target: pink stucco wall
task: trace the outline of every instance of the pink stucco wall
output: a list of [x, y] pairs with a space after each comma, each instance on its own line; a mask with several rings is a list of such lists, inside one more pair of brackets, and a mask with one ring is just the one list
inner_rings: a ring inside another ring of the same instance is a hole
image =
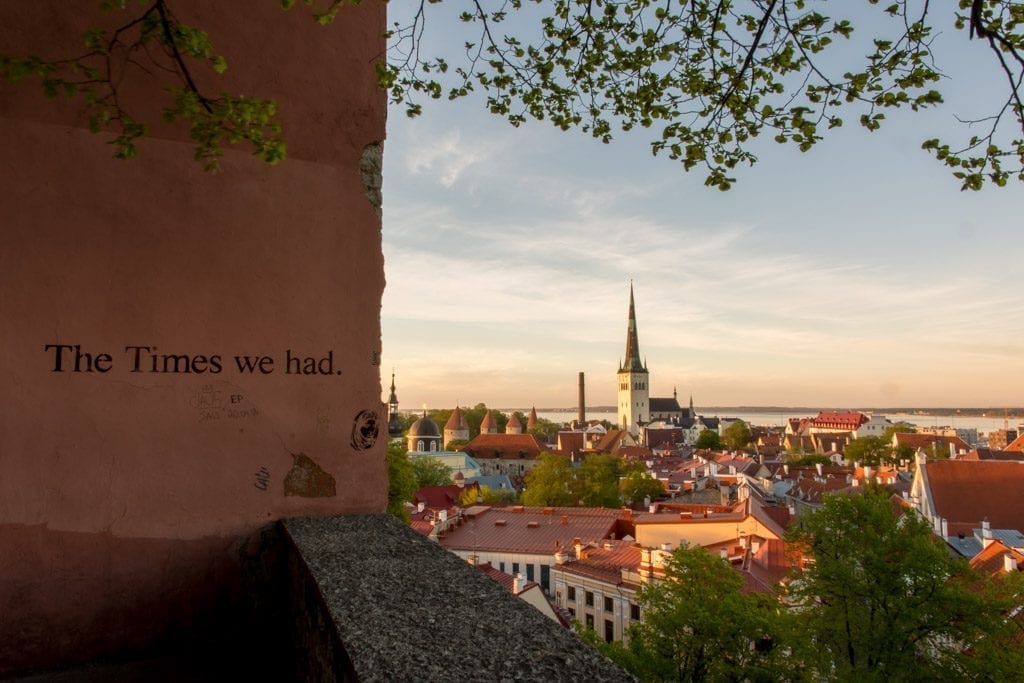
[[[130, 163], [112, 159], [106, 136], [85, 130], [79, 101], [46, 101], [36, 83], [0, 84], [0, 373], [5, 387], [0, 403], [0, 672], [66, 663], [119, 652], [201, 617], [236, 580], [239, 549], [262, 524], [287, 516], [382, 510], [387, 495], [384, 437], [373, 442], [366, 416], [383, 417], [379, 382], [380, 302], [384, 284], [379, 212], [368, 199], [358, 168], [365, 147], [384, 138], [385, 100], [373, 81], [373, 62], [383, 53], [384, 3], [347, 7], [334, 25], [320, 29], [302, 7], [285, 14], [276, 0], [225, 2], [174, 0], [170, 4], [181, 21], [203, 26], [230, 67], [222, 77], [202, 76], [202, 83], [214, 91], [257, 93], [280, 101], [289, 159], [269, 168], [242, 149], [226, 151], [220, 175], [208, 175], [194, 160], [186, 131], [157, 124]], [[0, 51], [55, 59], [80, 52], [84, 30], [124, 20], [122, 14], [101, 15], [97, 3], [0, 3]], [[157, 119], [163, 95], [151, 76], [133, 69], [120, 88], [129, 107]], [[152, 354], [163, 370], [162, 354], [190, 356], [189, 372], [152, 372]], [[262, 371], [240, 372], [234, 356], [267, 357]], [[92, 371], [83, 355], [75, 372], [75, 349], [59, 351], [46, 345], [64, 345], [92, 355]], [[305, 375], [307, 357], [318, 371]]]

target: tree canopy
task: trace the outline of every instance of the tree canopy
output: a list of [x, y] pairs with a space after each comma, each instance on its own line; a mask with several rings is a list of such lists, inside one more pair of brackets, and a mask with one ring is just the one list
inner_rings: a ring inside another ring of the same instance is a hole
[[823, 508], [802, 516], [798, 527], [792, 528], [789, 540], [812, 551], [814, 560], [791, 586], [791, 600], [802, 607], [795, 623], [804, 641], [815, 645], [799, 650], [810, 671], [817, 671], [819, 678], [846, 680], [1003, 680], [1019, 671], [1024, 659], [1018, 645], [1013, 656], [1002, 651], [1020, 629], [1004, 617], [1020, 603], [1023, 585], [1018, 574], [997, 585], [973, 573], [965, 560], [954, 560], [941, 540], [935, 538], [928, 522], [911, 511], [895, 515], [887, 488], [869, 485], [861, 494], [827, 496]]
[[452, 484], [452, 473], [449, 467], [439, 460], [431, 457], [415, 457], [411, 459], [411, 464], [418, 489], [429, 486], [442, 486]]
[[699, 449], [716, 449], [720, 447], [721, 443], [720, 437], [717, 431], [708, 429], [705, 429], [700, 432], [696, 441], [695, 446]]
[[639, 593], [639, 602], [643, 611], [643, 621], [629, 628], [629, 644], [613, 643], [599, 646], [607, 655], [643, 681], [703, 681], [707, 680], [756, 681], [785, 680], [782, 660], [777, 648], [772, 646], [778, 638], [781, 625], [779, 604], [766, 596], [741, 592], [743, 578], [727, 562], [701, 548], [682, 545], [665, 560], [665, 580], [643, 586]]
[[747, 446], [751, 439], [751, 432], [748, 425], [742, 420], [735, 420], [723, 430], [721, 440], [723, 444], [732, 450], [738, 451], [743, 449]]
[[559, 506], [618, 507], [621, 503], [619, 488], [620, 471], [623, 466], [622, 460], [616, 456], [595, 454], [586, 456], [582, 464], [576, 467], [566, 457], [545, 452], [540, 454], [537, 464], [524, 476], [525, 487], [520, 500], [524, 505], [537, 506]]
[[387, 452], [388, 478], [388, 495], [387, 512], [406, 523], [410, 522], [410, 516], [405, 504], [411, 500], [417, 489], [416, 476], [405, 446], [398, 442], [388, 443]]
[[[1024, 8], [1012, 0], [961, 0], [952, 8], [933, 13], [929, 0], [869, 1], [871, 30], [857, 31], [851, 4], [825, 0], [695, 0], [673, 4], [636, 0], [509, 0], [488, 4], [421, 0], [390, 29], [388, 59], [376, 65], [379, 83], [410, 116], [422, 112], [422, 99], [456, 99], [479, 94], [488, 110], [517, 126], [528, 119], [545, 120], [562, 129], [577, 128], [607, 143], [617, 131], [649, 130], [651, 150], [679, 161], [684, 170], [701, 169], [709, 186], [727, 189], [735, 182], [735, 169], [756, 162], [760, 137], [807, 151], [850, 118], [870, 132], [881, 127], [889, 110], [931, 108], [943, 103], [941, 57], [932, 46], [942, 28], [956, 28], [956, 39], [990, 51], [993, 70], [1005, 80], [1004, 95], [985, 116], [966, 122], [964, 141], [925, 139], [920, 145], [953, 171], [964, 189], [979, 189], [987, 182], [1002, 186], [1011, 178], [1024, 179], [1024, 110], [1020, 92], [1024, 73]], [[0, 54], [0, 74], [10, 80], [38, 78], [47, 94], [83, 98], [91, 130], [112, 134], [116, 157], [132, 158], [148, 124], [120, 106], [118, 95], [123, 68], [145, 68], [167, 86], [166, 120], [186, 123], [196, 144], [195, 157], [216, 171], [223, 143], [248, 142], [259, 157], [272, 164], [286, 156], [276, 102], [255, 95], [211, 94], [199, 90], [192, 73], [199, 68], [221, 73], [228, 67], [203, 28], [184, 24], [173, 13], [174, 0], [97, 0], [97, 7], [119, 17], [85, 33], [85, 53], [69, 45], [69, 57], [48, 61], [35, 56]], [[330, 24], [352, 0], [277, 0], [284, 10], [305, 4], [318, 24]], [[432, 40], [432, 31], [464, 28], [459, 39]]]

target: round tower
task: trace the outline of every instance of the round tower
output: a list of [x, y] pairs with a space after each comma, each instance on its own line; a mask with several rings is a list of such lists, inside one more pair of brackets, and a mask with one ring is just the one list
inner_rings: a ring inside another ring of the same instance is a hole
[[444, 428], [444, 444], [446, 445], [455, 440], [469, 441], [469, 430], [468, 423], [459, 406], [456, 406]]

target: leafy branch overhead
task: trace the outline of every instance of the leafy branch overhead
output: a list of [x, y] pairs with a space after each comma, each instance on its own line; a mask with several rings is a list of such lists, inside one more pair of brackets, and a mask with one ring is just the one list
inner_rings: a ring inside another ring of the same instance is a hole
[[[489, 110], [518, 125], [528, 118], [547, 120], [562, 130], [577, 127], [607, 143], [616, 129], [650, 128], [653, 153], [665, 153], [688, 169], [703, 169], [708, 185], [729, 189], [736, 166], [756, 162], [752, 139], [762, 135], [806, 151], [851, 116], [869, 131], [879, 128], [888, 109], [930, 107], [943, 102], [937, 86], [942, 76], [932, 49], [935, 32], [928, 0], [897, 0], [877, 10], [895, 32], [857, 42], [851, 20], [822, 13], [828, 9], [849, 10], [848, 3], [821, 0], [505, 0], [497, 6], [472, 0], [460, 17], [469, 31], [459, 54], [425, 58], [422, 54], [423, 36], [438, 3], [421, 0], [409, 23], [392, 28], [393, 49], [383, 77], [394, 103], [403, 103], [411, 116], [421, 112], [421, 97], [457, 99], [482, 90]], [[922, 145], [953, 170], [965, 189], [979, 189], [987, 181], [1003, 186], [1011, 175], [1024, 181], [1024, 141], [1020, 86], [1024, 71], [1024, 38], [1019, 31], [1024, 5], [1007, 0], [960, 0], [960, 9], [947, 19], [971, 38], [986, 41], [1007, 81], [1006, 100], [992, 117], [972, 122], [986, 129], [959, 147], [935, 139]], [[866, 52], [854, 68], [835, 68], [852, 46]]]
[[[649, 130], [652, 151], [679, 161], [686, 170], [700, 169], [709, 185], [728, 190], [738, 166], [755, 163], [758, 137], [808, 151], [830, 130], [852, 118], [869, 131], [880, 128], [889, 109], [934, 107], [944, 100], [938, 87], [943, 77], [932, 45], [938, 30], [929, 0], [868, 1], [858, 8], [879, 13], [875, 21], [891, 27], [891, 35], [859, 35], [850, 19], [824, 13], [830, 9], [853, 11], [848, 0], [504, 0], [485, 3], [480, 0], [418, 0], [406, 19], [391, 26], [388, 59], [377, 67], [378, 79], [393, 101], [413, 116], [422, 112], [422, 99], [456, 99], [480, 93], [488, 110], [517, 126], [530, 118], [548, 121], [562, 129], [578, 128], [607, 143], [617, 131]], [[259, 156], [272, 164], [285, 156], [274, 102], [249, 96], [209, 95], [196, 86], [191, 70], [202, 64], [220, 74], [227, 65], [214, 51], [205, 32], [175, 20], [168, 1], [103, 0], [103, 10], [128, 12], [128, 19], [116, 31], [89, 31], [83, 56], [51, 62], [0, 55], [0, 72], [12, 80], [36, 75], [49, 95], [83, 96], [94, 131], [113, 131], [117, 157], [131, 158], [145, 129], [119, 102], [118, 86], [126, 69], [151, 67], [174, 74], [164, 118], [188, 122], [198, 158], [215, 170], [223, 142], [250, 142]], [[953, 37], [987, 47], [1007, 88], [990, 116], [965, 122], [970, 137], [960, 145], [932, 138], [921, 145], [952, 170], [965, 189], [979, 189], [988, 182], [1003, 186], [1012, 176], [1024, 181], [1024, 109], [1020, 94], [1024, 70], [1024, 4], [1010, 0], [962, 0], [941, 18], [961, 31]], [[285, 11], [302, 2], [319, 24], [330, 24], [351, 0], [277, 0]], [[429, 44], [455, 45], [453, 52], [427, 56]], [[462, 26], [464, 39], [453, 43], [448, 33]], [[444, 32], [444, 40], [432, 40], [434, 31]]]
[[286, 150], [274, 101], [243, 95], [222, 94], [215, 96], [202, 91], [196, 84], [193, 71], [201, 63], [219, 75], [227, 69], [226, 59], [214, 51], [207, 33], [177, 20], [167, 0], [156, 0], [151, 3], [133, 2], [129, 0], [102, 0], [99, 7], [104, 13], [126, 12], [128, 19], [114, 30], [94, 29], [86, 32], [84, 38], [85, 52], [66, 59], [47, 61], [35, 56], [20, 58], [0, 53], [0, 74], [12, 81], [33, 77], [40, 80], [45, 94], [52, 98], [64, 96], [83, 100], [90, 131], [113, 133], [114, 157], [130, 160], [138, 154], [138, 140], [147, 133], [147, 126], [124, 105], [123, 79], [130, 70], [140, 70], [149, 74], [168, 74], [167, 103], [162, 112], [165, 122], [185, 121], [195, 144], [194, 156], [210, 171], [217, 171], [223, 143], [250, 142], [256, 155], [272, 165], [284, 158]]

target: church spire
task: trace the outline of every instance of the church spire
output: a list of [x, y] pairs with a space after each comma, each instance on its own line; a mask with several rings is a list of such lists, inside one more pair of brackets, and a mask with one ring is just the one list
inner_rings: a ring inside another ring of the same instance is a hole
[[395, 373], [393, 369], [390, 390], [390, 394], [388, 402], [389, 406], [393, 406], [393, 409], [397, 410], [398, 400], [396, 394], [395, 377]]
[[640, 359], [633, 289], [633, 284], [631, 279], [630, 284], [630, 295], [625, 359], [620, 370], [634, 372], [647, 371]]

